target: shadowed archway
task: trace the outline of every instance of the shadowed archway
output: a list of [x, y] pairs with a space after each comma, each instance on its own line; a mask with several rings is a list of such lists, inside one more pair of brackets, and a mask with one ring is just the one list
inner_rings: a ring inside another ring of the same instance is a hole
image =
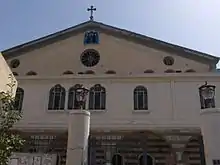
[[189, 139], [188, 142], [185, 147], [183, 154], [183, 158], [184, 162], [188, 164], [189, 165], [196, 165], [194, 164], [201, 165], [206, 165], [205, 160], [204, 148], [203, 139], [201, 135], [197, 136], [194, 136]]
[[[98, 132], [100, 133], [92, 133], [90, 137], [89, 144], [89, 165], [95, 164], [99, 165], [106, 164], [122, 165], [120, 164], [127, 165], [125, 164], [139, 165], [141, 161], [143, 165], [146, 165], [150, 163], [153, 165], [156, 160], [158, 164], [163, 164], [167, 162], [167, 155], [171, 154], [172, 150], [169, 144], [162, 138], [151, 132], [114, 132], [104, 133]], [[146, 157], [143, 155], [149, 155]], [[150, 159], [143, 159], [148, 158]]]

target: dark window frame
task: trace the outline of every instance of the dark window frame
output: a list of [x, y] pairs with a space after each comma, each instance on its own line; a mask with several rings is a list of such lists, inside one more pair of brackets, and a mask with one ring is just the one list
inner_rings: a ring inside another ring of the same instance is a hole
[[106, 108], [106, 89], [102, 86], [99, 84], [98, 84], [94, 85], [94, 86], [90, 88], [89, 95], [89, 109], [92, 110], [105, 110]]
[[143, 86], [138, 86], [134, 89], [133, 93], [134, 99], [133, 97], [134, 101], [133, 99], [134, 103], [134, 110], [148, 110], [148, 93], [147, 88], [146, 88]]
[[[124, 163], [124, 159], [122, 155], [118, 153], [117, 153], [113, 155], [111, 160], [111, 164], [114, 165], [123, 165]], [[120, 159], [121, 159], [121, 160], [120, 161]]]
[[16, 91], [16, 95], [15, 96], [13, 109], [16, 110], [21, 111], [23, 106], [24, 94], [24, 89], [20, 87], [18, 87]]
[[[64, 87], [63, 87], [59, 84], [56, 85], [50, 89], [49, 96], [48, 110], [64, 110], [65, 108], [65, 103], [66, 91]], [[58, 100], [58, 104], [57, 102]]]
[[[76, 99], [76, 89], [77, 89], [82, 86], [79, 84], [78, 84], [74, 85], [75, 86], [69, 88], [68, 93], [68, 110], [79, 109], [80, 109], [80, 106]], [[86, 106], [86, 103], [84, 103], [83, 108], [84, 110]]]
[[84, 37], [84, 45], [91, 44], [99, 44], [99, 33], [96, 31], [93, 30], [85, 32]]
[[[145, 153], [140, 155], [139, 154], [138, 162], [139, 160], [139, 165], [146, 165], [144, 164], [149, 165], [154, 165], [155, 164], [154, 159], [150, 154]], [[150, 162], [147, 161], [150, 159]], [[141, 160], [142, 159], [144, 160]]]

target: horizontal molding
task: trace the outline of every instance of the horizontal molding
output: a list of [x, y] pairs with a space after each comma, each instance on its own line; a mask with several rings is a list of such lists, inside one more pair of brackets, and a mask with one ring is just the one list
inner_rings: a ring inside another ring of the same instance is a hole
[[[143, 120], [144, 121], [134, 124], [130, 124], [126, 121], [112, 120], [112, 122], [104, 121], [100, 122], [96, 121], [97, 122], [91, 122], [91, 127], [92, 131], [93, 129], [97, 131], [121, 131], [130, 130], [128, 131], [135, 130], [147, 130], [156, 131], [173, 130], [173, 129], [178, 130], [176, 129], [191, 130], [188, 132], [194, 132], [194, 131], [198, 132], [200, 129], [199, 125], [186, 124], [180, 123], [174, 122], [176, 123], [169, 123], [171, 124], [160, 122], [162, 123], [148, 123]], [[57, 130], [55, 129], [67, 130], [68, 126], [68, 125], [67, 121], [63, 122], [46, 122], [40, 121], [42, 122], [32, 121], [24, 121], [16, 124], [14, 128], [17, 129], [43, 129], [45, 130], [50, 129]]]
[[58, 80], [56, 79], [63, 80], [69, 80], [73, 79], [86, 80], [90, 79], [93, 80], [117, 80], [127, 80], [127, 81], [136, 79], [141, 80], [139, 79], [146, 80], [153, 79], [158, 80], [169, 81], [167, 80], [172, 79], [173, 80], [178, 79], [186, 81], [190, 81], [185, 79], [190, 79], [192, 80], [212, 78], [216, 79], [217, 77], [218, 81], [220, 77], [220, 73], [213, 73], [209, 72], [207, 73], [175, 73], [157, 74], [155, 73], [151, 74], [147, 74], [129, 75], [116, 75], [118, 74], [112, 75], [108, 75], [102, 74], [104, 75], [76, 75], [48, 76], [38, 76], [40, 75], [32, 76], [16, 76], [17, 81], [22, 80]]

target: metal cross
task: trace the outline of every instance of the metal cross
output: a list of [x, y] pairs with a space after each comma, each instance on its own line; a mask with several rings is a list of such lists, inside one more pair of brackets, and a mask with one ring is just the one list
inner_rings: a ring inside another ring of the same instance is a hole
[[90, 11], [90, 20], [93, 20], [93, 11], [96, 11], [96, 7], [95, 9], [94, 6], [89, 7], [91, 8], [87, 8], [87, 11]]

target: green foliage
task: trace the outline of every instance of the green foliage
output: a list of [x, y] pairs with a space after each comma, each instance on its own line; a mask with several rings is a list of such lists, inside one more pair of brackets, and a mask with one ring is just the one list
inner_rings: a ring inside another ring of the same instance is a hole
[[7, 165], [8, 163], [9, 158], [12, 154], [14, 152], [20, 149], [24, 143], [24, 141], [19, 135], [12, 132], [12, 129], [15, 123], [19, 121], [21, 119], [22, 115], [20, 111], [12, 110], [14, 109], [14, 105], [15, 99], [12, 94], [15, 83], [11, 74], [9, 77], [10, 78], [10, 82], [8, 86], [10, 90], [6, 92], [1, 92], [0, 95], [0, 165]]

